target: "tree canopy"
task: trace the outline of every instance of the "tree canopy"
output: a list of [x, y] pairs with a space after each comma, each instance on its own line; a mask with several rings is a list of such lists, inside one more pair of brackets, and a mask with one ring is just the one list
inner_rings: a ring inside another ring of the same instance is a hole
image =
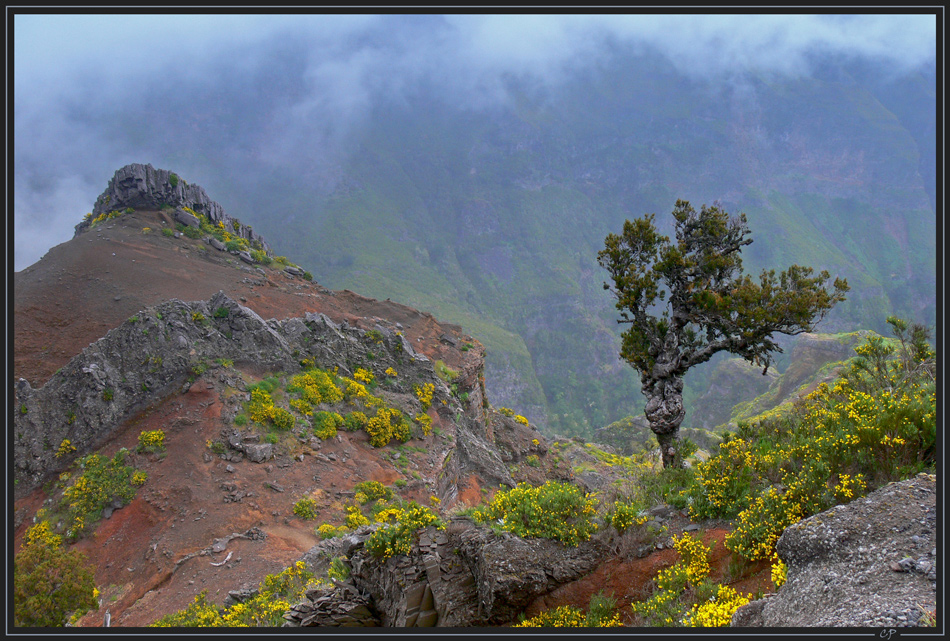
[[812, 268], [794, 265], [778, 274], [773, 270], [763, 270], [757, 282], [742, 272], [741, 250], [752, 242], [745, 214], [733, 217], [719, 207], [703, 205], [698, 213], [687, 201], [678, 200], [672, 213], [675, 220], [675, 242], [656, 231], [653, 214], [624, 223], [622, 234], [608, 234], [597, 262], [608, 271], [611, 280], [603, 285], [616, 296], [621, 323], [631, 325], [623, 334], [620, 356], [640, 373], [643, 391], [648, 401], [645, 413], [664, 450], [664, 464], [669, 460], [662, 436], [674, 436], [686, 413], [682, 406], [682, 377], [692, 367], [707, 361], [719, 351], [728, 351], [768, 370], [774, 353], [783, 351], [773, 338], [775, 334], [794, 335], [810, 331], [849, 290], [846, 280], [836, 278], [829, 289], [827, 270], [815, 275]]

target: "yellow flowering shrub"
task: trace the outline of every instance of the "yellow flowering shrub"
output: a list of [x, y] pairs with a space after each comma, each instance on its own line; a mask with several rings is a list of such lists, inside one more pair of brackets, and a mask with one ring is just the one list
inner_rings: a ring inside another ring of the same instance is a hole
[[258, 594], [247, 601], [226, 607], [220, 607], [208, 602], [206, 590], [200, 593], [188, 607], [175, 613], [166, 615], [148, 627], [280, 627], [284, 621], [283, 616], [295, 603], [299, 602], [307, 590], [321, 586], [332, 587], [329, 582], [317, 578], [306, 567], [305, 562], [299, 561], [279, 573], [266, 576], [259, 585]]
[[414, 386], [414, 391], [422, 406], [423, 411], [427, 410], [431, 405], [434, 391], [434, 384], [430, 383], [426, 383], [421, 386], [417, 385]]
[[313, 419], [314, 435], [321, 439], [326, 440], [336, 436], [338, 428], [344, 426], [344, 420], [342, 416], [335, 412], [331, 412], [321, 411], [314, 415]]
[[420, 412], [415, 416], [415, 420], [420, 426], [422, 430], [423, 436], [428, 436], [431, 431], [432, 419], [426, 413]]
[[136, 471], [132, 466], [125, 465], [125, 451], [120, 451], [111, 459], [94, 454], [79, 459], [79, 467], [83, 472], [64, 490], [60, 505], [67, 513], [67, 538], [78, 538], [91, 523], [99, 519], [103, 508], [115, 499], [128, 503], [134, 498], [136, 490], [134, 486], [142, 477], [135, 477]]
[[642, 525], [649, 520], [649, 516], [643, 513], [643, 507], [637, 502], [617, 500], [608, 511], [605, 518], [606, 522], [613, 526], [622, 534], [630, 527], [636, 525]]
[[476, 508], [474, 518], [480, 523], [496, 522], [500, 528], [522, 537], [552, 538], [572, 547], [588, 540], [598, 527], [592, 518], [596, 515], [596, 501], [575, 485], [554, 481], [549, 481], [537, 488], [523, 482], [511, 490], [497, 492], [488, 506]]
[[780, 587], [785, 583], [787, 576], [787, 566], [776, 554], [772, 556], [771, 575], [771, 579], [776, 589]]
[[788, 525], [838, 504], [849, 502], [888, 482], [908, 477], [934, 467], [936, 450], [935, 356], [920, 335], [910, 340], [901, 321], [890, 318], [901, 350], [894, 359], [895, 348], [880, 337], [872, 337], [856, 349], [858, 356], [836, 381], [820, 384], [799, 403], [781, 415], [740, 424], [737, 435], [724, 439], [717, 455], [696, 466], [696, 482], [685, 491], [692, 518], [736, 517], [736, 527], [727, 538], [727, 548], [752, 560], [771, 558], [779, 535]]
[[138, 452], [162, 452], [165, 448], [165, 435], [162, 429], [157, 430], [142, 431], [138, 438]]
[[703, 594], [712, 587], [708, 580], [710, 549], [698, 539], [684, 532], [680, 537], [673, 537], [674, 548], [681, 558], [673, 565], [658, 572], [654, 580], [657, 589], [647, 600], [631, 604], [632, 611], [643, 621], [643, 625], [661, 627], [669, 627], [682, 625], [684, 612], [690, 607], [690, 599]]
[[702, 604], [694, 605], [691, 611], [686, 614], [683, 621], [683, 626], [694, 627], [722, 627], [729, 626], [732, 616], [738, 608], [750, 602], [750, 597], [742, 595], [727, 585], [721, 585], [715, 598]]
[[378, 559], [386, 560], [394, 556], [410, 553], [415, 534], [419, 529], [432, 525], [444, 528], [442, 521], [430, 508], [410, 502], [405, 508], [393, 508], [379, 512], [386, 519], [382, 523], [365, 542], [365, 548]]
[[294, 506], [293, 511], [296, 515], [305, 520], [312, 520], [316, 518], [318, 510], [318, 507], [315, 501], [309, 497], [304, 497], [297, 501]]
[[69, 439], [64, 439], [57, 450], [55, 457], [60, 458], [66, 456], [76, 451], [76, 447], [73, 445]]
[[363, 368], [358, 368], [354, 374], [353, 378], [365, 384], [371, 384], [374, 380], [374, 376], [372, 372]]

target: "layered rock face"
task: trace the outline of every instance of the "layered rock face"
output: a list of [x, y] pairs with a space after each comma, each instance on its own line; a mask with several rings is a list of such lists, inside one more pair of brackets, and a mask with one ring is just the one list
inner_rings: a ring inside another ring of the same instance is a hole
[[[93, 219], [102, 214], [115, 210], [134, 209], [159, 210], [166, 206], [177, 207], [176, 221], [197, 226], [198, 220], [180, 208], [186, 207], [206, 216], [214, 224], [222, 222], [230, 233], [244, 238], [263, 249], [269, 249], [265, 241], [248, 226], [227, 215], [221, 205], [210, 198], [202, 187], [187, 183], [171, 171], [155, 168], [148, 164], [130, 164], [116, 171], [107, 188], [96, 200], [92, 214]], [[91, 225], [89, 220], [84, 220], [76, 226], [76, 237]]]
[[[267, 371], [296, 370], [303, 359], [311, 359], [321, 367], [351, 374], [355, 363], [373, 362], [380, 371], [391, 366], [398, 368], [404, 380], [433, 384], [439, 421], [454, 428], [456, 436], [451, 456], [445, 456], [438, 487], [442, 500], [451, 505], [457, 495], [457, 484], [473, 472], [492, 482], [514, 484], [506, 466], [488, 439], [488, 431], [478, 413], [465, 409], [436, 374], [429, 358], [416, 352], [403, 335], [386, 330], [369, 336], [367, 330], [335, 323], [323, 314], [308, 313], [302, 318], [266, 321], [256, 313], [220, 292], [207, 301], [187, 302], [172, 300], [145, 309], [83, 350], [42, 387], [35, 390], [22, 378], [15, 391], [17, 408], [13, 421], [16, 494], [20, 498], [69, 464], [73, 456], [56, 456], [61, 443], [67, 440], [79, 455], [96, 449], [137, 412], [184, 387], [207, 364], [223, 358]], [[478, 394], [479, 371], [472, 371], [473, 390], [460, 386], [460, 393]], [[414, 402], [411, 388], [401, 391], [407, 402]]]
[[523, 539], [507, 533], [498, 535], [463, 518], [455, 518], [442, 530], [431, 527], [421, 531], [410, 553], [379, 562], [362, 545], [377, 526], [365, 526], [339, 542], [329, 541], [314, 548], [304, 559], [318, 570], [337, 554], [345, 557], [351, 569], [351, 577], [333, 593], [314, 591], [285, 615], [288, 627], [334, 626], [447, 627], [476, 627], [502, 625], [514, 621], [532, 600], [591, 572], [606, 557], [606, 549], [593, 540], [572, 548], [550, 539]]
[[788, 568], [786, 582], [774, 596], [753, 602], [739, 609], [732, 619], [732, 626], [801, 627], [899, 627], [923, 625], [924, 611], [932, 614], [936, 609], [937, 549], [936, 476], [921, 474], [914, 478], [890, 484], [862, 498], [803, 520], [787, 528], [777, 543], [777, 552]]

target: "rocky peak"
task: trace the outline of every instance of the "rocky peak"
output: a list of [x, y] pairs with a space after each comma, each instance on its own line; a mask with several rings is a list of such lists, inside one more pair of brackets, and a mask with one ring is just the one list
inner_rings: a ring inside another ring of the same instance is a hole
[[134, 209], [159, 210], [165, 207], [187, 208], [208, 218], [212, 224], [223, 222], [229, 231], [233, 230], [235, 234], [251, 241], [258, 241], [266, 249], [268, 244], [248, 226], [227, 215], [221, 205], [209, 197], [203, 188], [195, 184], [190, 184], [169, 170], [155, 168], [150, 164], [133, 163], [125, 166], [116, 171], [105, 190], [96, 200], [91, 216], [79, 223], [75, 229], [75, 237], [90, 227], [92, 219], [115, 210]]

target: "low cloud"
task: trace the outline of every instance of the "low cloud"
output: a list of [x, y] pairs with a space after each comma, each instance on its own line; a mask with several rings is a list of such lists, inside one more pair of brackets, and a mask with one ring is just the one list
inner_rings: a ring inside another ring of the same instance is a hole
[[128, 162], [178, 163], [183, 152], [228, 166], [303, 167], [319, 175], [346, 151], [352, 133], [374, 116], [381, 103], [399, 104], [423, 86], [449, 105], [473, 110], [506, 104], [506, 78], [516, 77], [551, 87], [589, 66], [604, 62], [618, 47], [659, 52], [685, 75], [731, 77], [754, 71], [807, 76], [816, 60], [829, 55], [874, 62], [896, 73], [935, 62], [936, 20], [934, 16], [652, 15], [532, 15], [174, 16], [16, 15], [14, 21], [14, 269], [24, 269], [53, 245], [70, 239], [75, 222], [89, 209], [115, 169]]

